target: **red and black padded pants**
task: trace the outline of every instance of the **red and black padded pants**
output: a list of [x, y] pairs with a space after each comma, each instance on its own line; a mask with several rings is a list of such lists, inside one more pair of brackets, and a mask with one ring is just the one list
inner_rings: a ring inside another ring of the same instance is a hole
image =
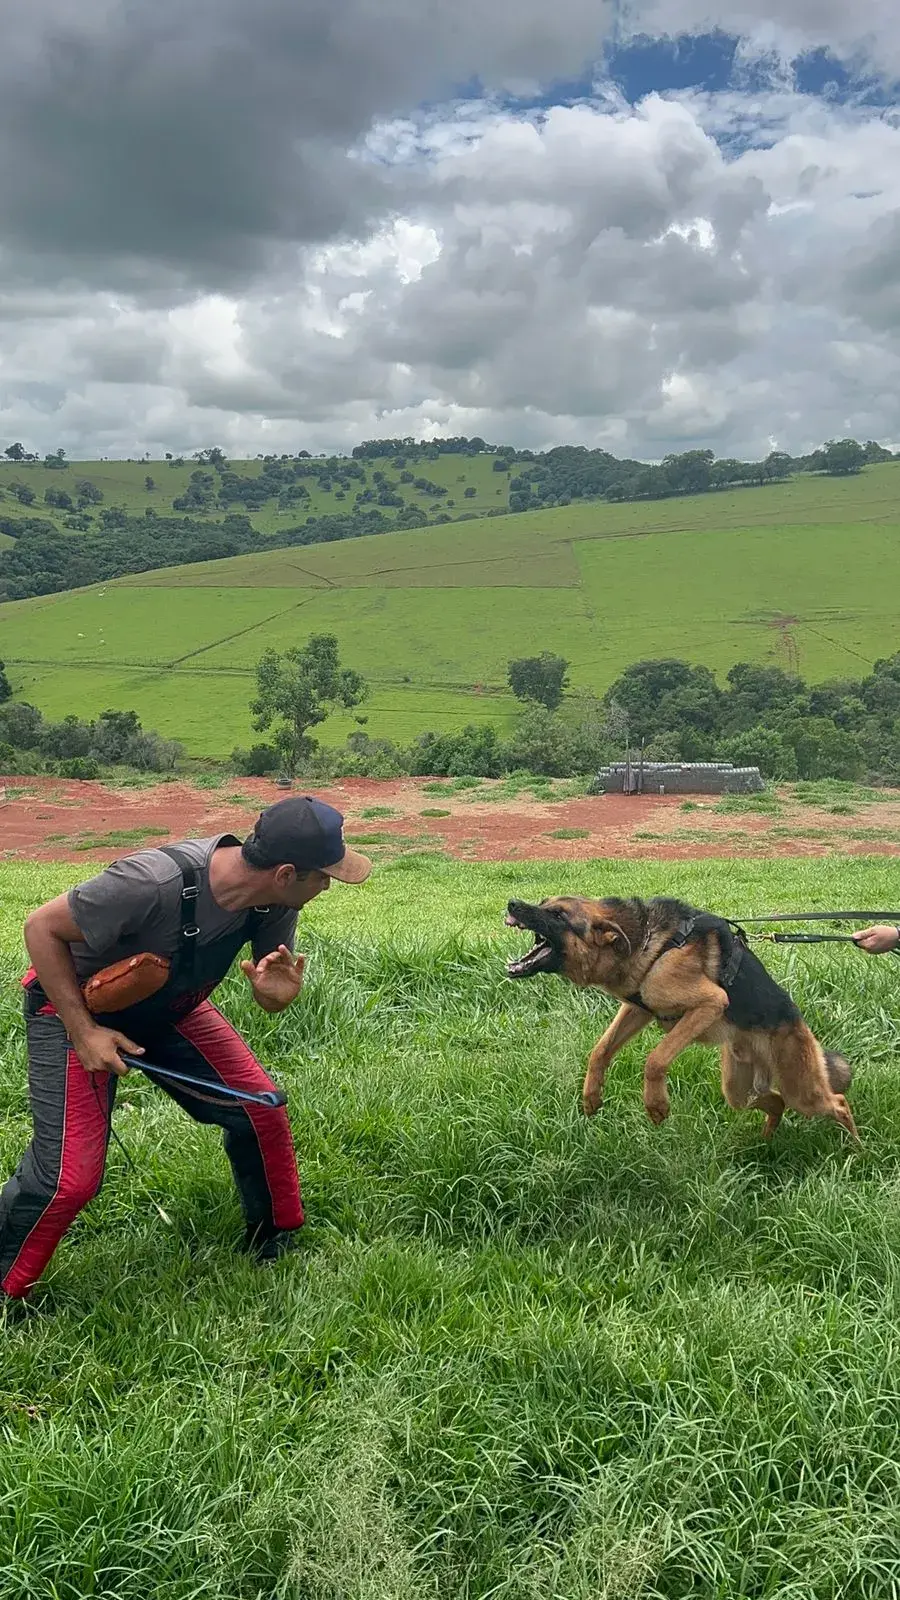
[[[19, 1166], [0, 1193], [0, 1290], [13, 1299], [26, 1296], [46, 1267], [58, 1243], [80, 1210], [98, 1193], [103, 1178], [117, 1081], [115, 1074], [88, 1074], [69, 1044], [65, 1028], [50, 1005], [26, 1017], [33, 1138]], [[165, 1090], [195, 1121], [220, 1126], [246, 1222], [262, 1232], [298, 1229], [304, 1221], [295, 1154], [286, 1110], [222, 1101], [212, 1104], [173, 1084]], [[271, 1080], [238, 1033], [212, 1004], [205, 1000], [183, 1018], [153, 1030], [152, 1045], [146, 1040], [148, 1059], [161, 1066], [205, 1080], [214, 1095], [216, 1083], [258, 1092], [273, 1088]]]

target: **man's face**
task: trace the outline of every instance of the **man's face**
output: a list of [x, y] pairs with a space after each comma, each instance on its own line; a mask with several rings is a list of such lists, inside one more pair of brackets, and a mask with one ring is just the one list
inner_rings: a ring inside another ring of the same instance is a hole
[[332, 879], [326, 874], [317, 870], [299, 874], [291, 865], [285, 864], [274, 870], [273, 877], [273, 892], [271, 898], [271, 903], [299, 910], [313, 899], [330, 888]]

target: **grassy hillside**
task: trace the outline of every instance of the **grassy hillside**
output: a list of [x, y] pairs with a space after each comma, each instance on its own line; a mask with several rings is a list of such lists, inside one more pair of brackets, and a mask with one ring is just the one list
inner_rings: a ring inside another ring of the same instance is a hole
[[[431, 516], [440, 510], [455, 518], [466, 512], [480, 514], [507, 507], [509, 475], [493, 471], [494, 456], [447, 455], [434, 460], [410, 456], [407, 471], [447, 490], [447, 496], [438, 500], [428, 493], [401, 481], [401, 469], [388, 459], [367, 460], [357, 463], [364, 475], [348, 492], [333, 486], [329, 492], [313, 478], [306, 479], [310, 501], [280, 511], [274, 496], [259, 510], [247, 513], [240, 503], [225, 509], [248, 515], [255, 530], [265, 534], [306, 521], [307, 516], [346, 515], [353, 509], [356, 490], [375, 489], [374, 473], [383, 473], [389, 487], [407, 502]], [[73, 462], [62, 471], [35, 463], [12, 464], [0, 458], [0, 514], [16, 518], [40, 515], [65, 532], [65, 513], [45, 504], [46, 491], [64, 490], [75, 500], [77, 482], [88, 479], [104, 497], [100, 504], [87, 508], [96, 514], [107, 507], [119, 507], [132, 516], [142, 516], [148, 507], [161, 516], [185, 514], [173, 510], [173, 500], [186, 493], [192, 472], [199, 470], [196, 460], [179, 466], [162, 461], [109, 461]], [[246, 477], [258, 477], [262, 469], [261, 461], [230, 462], [231, 469]], [[28, 507], [19, 503], [9, 485], [23, 483], [35, 492], [35, 502]], [[220, 520], [224, 509], [190, 512], [201, 520]], [[154, 483], [152, 490], [145, 487], [148, 476]], [[476, 491], [467, 499], [466, 489]]]
[[[729, 863], [726, 899], [721, 862], [653, 864], [458, 866], [403, 860], [379, 869], [365, 889], [327, 894], [303, 915], [307, 978], [301, 1003], [279, 1019], [253, 1008], [239, 973], [222, 986], [222, 1004], [287, 1090], [308, 1218], [296, 1254], [261, 1276], [233, 1253], [241, 1225], [220, 1141], [134, 1073], [120, 1082], [115, 1121], [137, 1170], [112, 1145], [105, 1187], [64, 1241], [34, 1298], [44, 1315], [3, 1328], [2, 1600], [252, 1600], [430, 1600], [493, 1595], [498, 1600], [688, 1600], [887, 1600], [896, 1595], [899, 1401], [896, 1360], [900, 1251], [900, 1078], [897, 1071], [896, 964], [829, 947], [771, 954], [814, 1028], [856, 1063], [851, 1099], [864, 1147], [852, 1152], [836, 1127], [787, 1116], [771, 1146], [760, 1140], [760, 1116], [724, 1108], [713, 1051], [692, 1048], [672, 1071], [672, 1117], [657, 1131], [644, 1116], [639, 1079], [651, 1032], [621, 1053], [599, 1118], [586, 1123], [577, 1106], [585, 1053], [612, 1012], [608, 1001], [551, 979], [509, 984], [502, 963], [523, 941], [501, 925], [508, 893], [670, 891], [737, 916], [786, 904], [885, 904], [897, 876], [894, 862]], [[16, 995], [26, 912], [76, 879], [80, 869], [0, 866], [0, 1163], [6, 1176], [29, 1138], [24, 1037]]]
[[[193, 752], [216, 755], [248, 739], [253, 667], [265, 648], [301, 644], [313, 630], [337, 633], [345, 660], [371, 679], [367, 732], [405, 739], [421, 729], [486, 718], [507, 724], [515, 708], [504, 686], [509, 657], [550, 648], [570, 658], [573, 692], [601, 692], [628, 662], [640, 657], [678, 655], [721, 671], [740, 658], [797, 667], [810, 681], [859, 671], [900, 646], [900, 475], [893, 464], [844, 480], [808, 476], [767, 488], [642, 504], [586, 504], [144, 573], [92, 589], [0, 607], [0, 648], [17, 691], [52, 716], [134, 706], [146, 724], [183, 739]], [[324, 737], [338, 741], [356, 725], [348, 716], [325, 726]]]

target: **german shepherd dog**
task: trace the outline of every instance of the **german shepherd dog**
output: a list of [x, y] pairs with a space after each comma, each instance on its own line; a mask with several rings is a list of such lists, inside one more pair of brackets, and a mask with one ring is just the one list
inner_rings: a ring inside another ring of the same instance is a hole
[[600, 1107], [607, 1070], [616, 1053], [655, 1019], [665, 1032], [645, 1060], [643, 1098], [648, 1117], [659, 1126], [670, 1113], [666, 1074], [679, 1053], [695, 1042], [720, 1048], [722, 1092], [729, 1105], [765, 1113], [764, 1137], [771, 1139], [787, 1106], [803, 1115], [832, 1117], [858, 1144], [859, 1136], [844, 1092], [851, 1082], [851, 1067], [841, 1054], [823, 1051], [792, 1000], [749, 949], [742, 931], [723, 919], [675, 900], [550, 898], [537, 905], [511, 900], [506, 924], [532, 932], [535, 943], [526, 956], [508, 962], [508, 975], [516, 979], [557, 972], [578, 986], [597, 986], [622, 1002], [613, 1022], [591, 1050], [583, 1090], [583, 1109], [591, 1117]]

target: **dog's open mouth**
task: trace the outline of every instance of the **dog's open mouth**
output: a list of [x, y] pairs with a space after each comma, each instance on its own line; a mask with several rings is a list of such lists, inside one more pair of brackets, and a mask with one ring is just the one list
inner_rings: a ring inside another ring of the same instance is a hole
[[507, 964], [507, 975], [512, 978], [523, 978], [543, 972], [555, 970], [558, 964], [558, 954], [549, 940], [541, 934], [530, 929], [511, 912], [504, 918], [507, 926], [519, 928], [533, 933], [534, 943], [531, 949], [522, 957], [510, 959]]

